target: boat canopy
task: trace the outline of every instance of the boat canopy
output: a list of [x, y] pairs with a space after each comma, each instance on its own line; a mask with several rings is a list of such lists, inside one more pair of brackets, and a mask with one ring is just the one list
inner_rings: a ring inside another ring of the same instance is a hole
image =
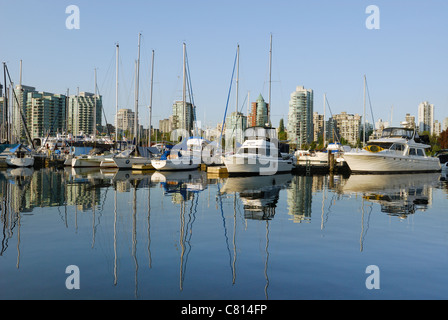
[[406, 128], [400, 128], [392, 127], [390, 128], [385, 128], [382, 133], [382, 138], [398, 138], [413, 139], [415, 135], [415, 133], [414, 129]]
[[23, 149], [24, 150], [28, 152], [32, 152], [33, 151], [22, 144], [18, 144], [17, 146], [11, 149], [10, 150], [11, 153], [15, 153], [15, 152]]

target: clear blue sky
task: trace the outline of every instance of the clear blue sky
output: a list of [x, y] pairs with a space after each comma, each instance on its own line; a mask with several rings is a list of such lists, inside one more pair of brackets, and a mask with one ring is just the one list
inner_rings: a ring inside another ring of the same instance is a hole
[[[299, 84], [314, 90], [314, 110], [323, 113], [323, 96], [325, 92], [332, 112], [363, 113], [363, 76], [366, 75], [375, 119], [390, 120], [393, 105], [393, 124], [397, 126], [407, 113], [417, 116], [418, 103], [426, 100], [435, 105], [435, 117], [441, 122], [448, 114], [448, 0], [312, 0], [267, 0], [174, 0], [154, 1], [132, 0], [125, 1], [75, 0], [20, 0], [10, 1], [0, 0], [0, 59], [7, 62], [14, 81], [19, 82], [19, 61], [23, 59], [23, 84], [34, 86], [40, 91], [75, 94], [76, 90], [92, 92], [94, 87], [94, 69], [97, 68], [99, 90], [102, 95], [107, 119], [112, 124], [115, 111], [115, 43], [120, 43], [120, 108], [134, 109], [134, 63], [137, 57], [138, 32], [142, 33], [139, 112], [143, 123], [147, 128], [149, 98], [151, 53], [155, 49], [155, 60], [153, 110], [153, 125], [158, 128], [158, 121], [170, 115], [172, 102], [182, 97], [182, 42], [186, 43], [198, 120], [207, 125], [214, 126], [223, 119], [237, 44], [240, 44], [240, 68], [239, 95], [240, 109], [249, 91], [252, 102], [261, 93], [268, 101], [269, 57], [269, 36], [273, 35], [272, 102], [272, 122], [276, 127], [281, 117], [287, 122], [289, 96]], [[66, 7], [73, 4], [78, 6], [80, 11], [80, 30], [67, 30], [65, 23], [67, 18]], [[376, 5], [380, 10], [380, 30], [368, 30], [364, 24], [369, 16], [365, 12], [368, 5]], [[235, 86], [228, 106], [231, 112], [235, 110]], [[371, 119], [369, 103], [367, 119]]]

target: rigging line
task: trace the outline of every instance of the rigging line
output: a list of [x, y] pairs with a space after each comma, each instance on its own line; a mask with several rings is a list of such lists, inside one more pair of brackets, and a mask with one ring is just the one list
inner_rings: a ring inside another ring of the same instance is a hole
[[367, 81], [366, 79], [367, 96], [368, 95], [369, 102], [371, 113], [373, 126], [375, 124], [375, 120], [374, 119], [372, 106], [370, 96], [369, 90], [368, 86]]
[[187, 75], [187, 77], [188, 87], [187, 85], [190, 101], [190, 102], [192, 105], [193, 121], [195, 122], [197, 121], [196, 116], [196, 112], [193, 112], [193, 109], [195, 106], [193, 94], [193, 90], [191, 80], [191, 76], [190, 72], [189, 63], [187, 52], [187, 49], [185, 54], [186, 56]]
[[[245, 105], [247, 98], [247, 94], [245, 98], [245, 99], [241, 105], [242, 106], [241, 109], [239, 109], [236, 120], [238, 120], [240, 118], [240, 114], [238, 114], [243, 112], [241, 112], [243, 108]], [[236, 129], [237, 125], [237, 121], [235, 121], [235, 124], [232, 131], [231, 135], [232, 137]]]
[[229, 103], [230, 96], [231, 92], [232, 85], [235, 69], [236, 63], [237, 61], [238, 51], [235, 56], [234, 64], [231, 78], [229, 90], [227, 99], [225, 111], [223, 120], [221, 130], [220, 140], [218, 142], [219, 146], [221, 143], [223, 132], [226, 116]]
[[[109, 129], [108, 123], [104, 109], [104, 106], [101, 107], [101, 108], [105, 119], [107, 132], [108, 132], [109, 136], [111, 136], [110, 127]], [[100, 96], [101, 96], [99, 89], [97, 89], [99, 97]]]
[[[13, 94], [17, 104], [19, 107], [20, 113], [23, 123], [26, 133], [28, 140], [32, 147], [33, 150], [34, 148], [34, 143], [32, 139], [26, 123], [25, 117], [23, 113], [22, 107], [18, 100], [15, 90], [12, 90]], [[4, 64], [4, 70], [8, 76], [8, 78], [10, 82], [11, 85], [12, 83], [12, 82], [8, 67], [7, 67], [6, 63], [2, 63]], [[6, 79], [5, 81], [5, 89], [6, 87]]]
[[[328, 106], [331, 116], [332, 120], [333, 118], [333, 123], [332, 128], [338, 142], [340, 143], [340, 138], [339, 140], [338, 134], [336, 130], [336, 126], [334, 125], [334, 121], [333, 116], [330, 105], [329, 105], [327, 97], [325, 95], [325, 102]], [[324, 120], [325, 122], [325, 119]]]

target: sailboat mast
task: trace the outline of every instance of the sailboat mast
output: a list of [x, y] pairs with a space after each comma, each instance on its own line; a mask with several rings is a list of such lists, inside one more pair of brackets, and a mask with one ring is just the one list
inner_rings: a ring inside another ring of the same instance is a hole
[[136, 66], [136, 74], [135, 95], [135, 113], [134, 128], [134, 132], [135, 142], [137, 146], [138, 144], [138, 107], [139, 87], [139, 75], [140, 55], [140, 49], [141, 33], [139, 33], [138, 44], [138, 56]]
[[366, 77], [364, 74], [364, 101], [363, 118], [363, 146], [365, 146], [366, 142]]
[[239, 86], [239, 52], [240, 48], [238, 44], [237, 49], [237, 69], [236, 86], [236, 111], [238, 114], [238, 104]]
[[187, 129], [188, 123], [187, 119], [186, 100], [186, 45], [187, 44], [183, 43], [183, 99], [183, 109], [184, 125], [184, 129], [188, 131], [188, 127]]
[[118, 138], [118, 93], [119, 65], [119, 45], [117, 42], [116, 47], [116, 89], [115, 102], [116, 112], [115, 135], [115, 140], [117, 144]]
[[9, 133], [8, 135], [9, 130], [8, 111], [8, 88], [6, 78], [6, 62], [3, 62], [4, 80], [4, 97], [3, 104], [4, 112], [3, 116], [5, 121], [4, 124], [4, 132], [6, 140], [10, 143], [9, 140]]
[[94, 109], [94, 114], [93, 119], [94, 117], [93, 130], [93, 134], [94, 142], [96, 142], [96, 135], [97, 117], [97, 80], [97, 76], [96, 67], [94, 70]]
[[269, 96], [267, 112], [267, 116], [268, 126], [270, 123], [270, 119], [271, 101], [271, 86], [272, 80], [271, 76], [272, 72], [272, 33], [270, 36], [270, 43], [269, 62]]
[[324, 107], [323, 124], [323, 146], [325, 149], [326, 145], [326, 114], [326, 94], [324, 94]]
[[154, 58], [155, 54], [154, 50], [152, 50], [151, 77], [150, 99], [149, 112], [149, 128], [148, 147], [152, 146], [151, 145], [151, 141], [152, 123], [152, 109], [153, 91], [153, 85], [154, 67]]

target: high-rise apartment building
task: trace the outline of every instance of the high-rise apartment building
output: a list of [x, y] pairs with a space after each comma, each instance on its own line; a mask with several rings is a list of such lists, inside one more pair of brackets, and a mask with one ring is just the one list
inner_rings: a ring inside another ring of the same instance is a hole
[[32, 120], [31, 110], [29, 109], [30, 105], [28, 103], [28, 93], [37, 93], [36, 88], [34, 87], [22, 85], [17, 85], [14, 89], [15, 98], [13, 99], [12, 126], [14, 129], [13, 135], [19, 139], [25, 139], [26, 135], [25, 125], [23, 119], [25, 119], [26, 123], [26, 128], [27, 126], [29, 131], [31, 129], [29, 127]]
[[261, 94], [260, 94], [256, 101], [251, 104], [251, 111], [247, 119], [247, 126], [252, 127], [257, 126], [266, 127], [264, 126], [269, 126], [270, 119], [268, 119], [269, 109], [269, 104], [265, 102], [265, 101]]
[[428, 104], [430, 103], [426, 101], [421, 103], [420, 104], [418, 108], [418, 121], [419, 131], [422, 132], [426, 131], [430, 133], [431, 134], [433, 134], [434, 112], [434, 105], [430, 104]]
[[58, 132], [64, 132], [66, 129], [66, 96], [64, 95], [45, 92], [38, 92], [35, 87], [21, 85], [17, 85], [14, 89], [15, 98], [13, 99], [12, 126], [13, 130], [12, 135], [18, 140], [23, 140], [27, 137], [26, 128], [27, 128], [31, 138], [41, 137]]
[[448, 128], [448, 117], [446, 117], [443, 121], [442, 127], [442, 131], [446, 131]]
[[159, 120], [159, 128], [160, 132], [165, 133], [169, 133], [172, 131], [173, 121], [173, 116], [171, 116], [167, 119], [165, 119]]
[[314, 141], [318, 142], [320, 137], [323, 137], [324, 131], [324, 115], [320, 115], [318, 112], [314, 112], [313, 117], [313, 129], [314, 135], [313, 133]]
[[437, 120], [435, 120], [433, 124], [433, 128], [432, 133], [433, 134], [437, 136], [441, 136], [440, 135], [442, 132], [442, 123], [441, 123]]
[[226, 146], [233, 145], [233, 141], [234, 142], [241, 144], [244, 142], [244, 132], [247, 127], [247, 117], [243, 113], [237, 112], [233, 112], [226, 118], [226, 125], [225, 136]]
[[314, 140], [313, 119], [313, 90], [304, 88], [303, 86], [298, 86], [295, 92], [291, 93], [289, 103], [288, 126], [288, 138], [292, 144], [296, 144], [299, 148], [303, 144], [309, 144]]
[[[335, 115], [329, 120], [334, 126], [337, 133], [340, 138], [344, 138], [349, 144], [353, 145], [357, 145], [361, 137], [361, 124], [362, 118], [359, 114], [352, 115], [354, 114], [347, 114], [347, 112], [343, 112]], [[367, 132], [367, 125], [366, 130]]]
[[66, 95], [55, 94], [44, 92], [28, 92], [27, 97], [27, 127], [32, 138], [42, 137], [48, 135], [48, 134], [53, 135], [57, 132], [64, 132], [66, 129]]
[[115, 125], [118, 131], [119, 136], [120, 135], [128, 137], [126, 138], [132, 138], [130, 137], [134, 135], [135, 126], [134, 128], [135, 122], [135, 113], [130, 109], [119, 109], [115, 119]]
[[401, 126], [407, 128], [411, 129], [415, 129], [416, 128], [415, 117], [416, 116], [412, 116], [408, 113], [407, 115], [406, 113], [405, 119], [402, 123], [401, 121]]
[[68, 131], [74, 135], [87, 134], [91, 135], [95, 133], [94, 129], [102, 126], [102, 96], [86, 92], [82, 92], [77, 95], [73, 95], [69, 97], [68, 112]]
[[189, 102], [185, 102], [185, 108], [183, 101], [174, 101], [172, 108], [172, 114], [173, 118], [172, 129], [174, 130], [179, 129], [186, 130], [189, 135], [191, 135], [195, 125], [196, 113], [196, 108], [193, 104]]

